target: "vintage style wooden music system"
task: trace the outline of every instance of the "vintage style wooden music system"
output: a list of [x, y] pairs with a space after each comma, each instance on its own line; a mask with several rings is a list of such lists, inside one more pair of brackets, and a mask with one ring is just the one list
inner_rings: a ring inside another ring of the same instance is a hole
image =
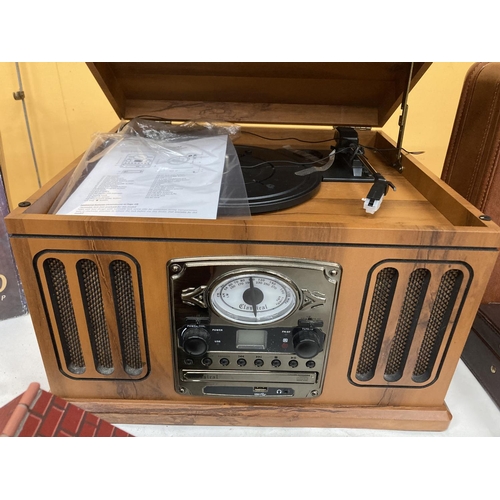
[[[382, 126], [400, 105], [406, 111], [405, 98], [429, 65], [425, 63], [94, 63], [88, 65], [119, 116], [127, 120], [145, 114], [169, 120], [225, 121], [240, 124], [241, 132], [235, 141], [249, 192], [260, 186], [251, 217], [205, 220], [49, 214], [49, 209], [69, 178], [78, 160], [5, 218], [52, 392], [114, 423], [128, 423], [375, 428], [425, 430], [445, 430], [452, 419], [444, 400], [498, 253], [500, 234], [498, 227], [401, 148], [376, 128]], [[310, 159], [336, 148], [335, 164], [343, 160], [353, 177], [339, 179], [318, 168], [309, 176], [294, 173], [321, 163]], [[297, 187], [278, 189], [282, 154], [292, 155], [290, 177], [301, 179]], [[265, 170], [250, 172], [256, 160]]]

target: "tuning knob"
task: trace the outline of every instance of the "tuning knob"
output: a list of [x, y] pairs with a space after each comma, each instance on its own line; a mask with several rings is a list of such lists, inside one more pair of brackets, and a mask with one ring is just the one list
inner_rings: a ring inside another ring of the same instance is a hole
[[292, 336], [295, 352], [300, 358], [309, 359], [314, 357], [323, 350], [325, 335], [319, 327], [323, 326], [323, 322], [320, 320], [306, 319], [308, 320], [299, 320], [299, 326], [292, 331]]
[[198, 326], [185, 328], [181, 334], [181, 346], [185, 352], [192, 356], [201, 356], [208, 352], [210, 335], [206, 329]]

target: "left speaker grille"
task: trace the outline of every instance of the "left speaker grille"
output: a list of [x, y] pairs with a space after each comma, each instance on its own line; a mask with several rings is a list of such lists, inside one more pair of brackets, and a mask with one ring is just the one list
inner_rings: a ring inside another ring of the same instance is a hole
[[66, 252], [50, 251], [35, 258], [35, 265], [39, 273], [41, 291], [46, 298], [47, 312], [53, 328], [53, 342], [62, 372], [73, 378], [86, 379], [138, 380], [148, 375], [149, 367], [141, 284], [139, 264], [130, 256], [105, 252], [99, 253]]
[[74, 309], [64, 264], [60, 260], [53, 258], [49, 258], [44, 261], [44, 268], [49, 291], [54, 309], [56, 321], [59, 329], [62, 348], [67, 368], [71, 373], [78, 374], [84, 373], [86, 369], [75, 316]]

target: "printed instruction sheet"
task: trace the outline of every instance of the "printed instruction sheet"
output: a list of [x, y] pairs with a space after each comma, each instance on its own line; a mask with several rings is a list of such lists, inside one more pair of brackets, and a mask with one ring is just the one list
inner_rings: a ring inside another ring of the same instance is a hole
[[56, 213], [71, 215], [125, 216], [216, 219], [223, 171], [226, 158], [227, 136], [223, 135], [180, 142], [164, 143], [143, 138], [125, 137], [112, 146], [98, 162], [85, 179], [64, 203]]

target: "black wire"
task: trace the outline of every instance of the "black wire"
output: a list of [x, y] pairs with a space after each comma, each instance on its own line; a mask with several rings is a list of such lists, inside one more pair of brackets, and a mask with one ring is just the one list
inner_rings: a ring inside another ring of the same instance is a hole
[[[273, 138], [260, 135], [252, 132], [246, 131], [241, 130], [240, 133], [245, 134], [252, 135], [266, 140], [273, 141], [294, 140], [298, 142], [310, 144], [317, 144], [334, 141], [335, 137], [323, 140], [317, 141], [312, 141], [300, 139], [296, 137]], [[170, 120], [162, 117], [151, 115], [138, 115], [133, 119], [148, 119], [163, 122], [170, 122]], [[359, 145], [363, 148], [378, 152], [391, 151], [397, 151], [397, 147], [385, 148], [378, 148], [361, 145]], [[401, 148], [405, 153], [415, 155], [422, 154], [426, 151], [409, 151], [405, 148]], [[121, 131], [126, 124], [123, 124], [118, 131]]]
[[166, 122], [170, 122], [170, 120], [165, 118], [152, 115], [139, 115], [134, 118], [135, 119], [147, 119], [157, 121]]
[[[274, 138], [267, 137], [251, 132], [245, 131], [241, 131], [241, 133], [253, 135], [260, 138], [271, 141], [293, 140], [304, 143], [315, 144], [321, 143], [328, 142], [335, 140], [335, 136], [329, 139], [318, 141], [311, 141], [300, 139], [296, 137]], [[396, 147], [388, 148], [376, 148], [367, 146], [359, 145], [363, 148], [379, 152], [384, 151], [396, 151], [397, 149]], [[425, 151], [417, 151], [411, 152], [402, 147], [402, 150], [408, 154], [412, 154], [414, 155], [419, 154], [423, 154]]]
[[[245, 131], [241, 131], [241, 133], [253, 135], [260, 138], [271, 141], [293, 140], [304, 143], [315, 144], [321, 143], [328, 142], [335, 140], [335, 136], [329, 139], [318, 141], [311, 141], [300, 139], [296, 137], [277, 138], [273, 138], [267, 137], [251, 132]], [[397, 149], [396, 147], [388, 148], [376, 148], [367, 146], [359, 145], [363, 148], [379, 152], [386, 151], [396, 151]], [[417, 154], [422, 154], [426, 151], [409, 151], [404, 148], [401, 149], [408, 154], [419, 155]]]
[[242, 134], [247, 134], [251, 135], [267, 140], [273, 141], [294, 140], [300, 142], [312, 144], [328, 142], [334, 141], [334, 137], [324, 140], [318, 141], [311, 141], [300, 139], [295, 137], [273, 138], [263, 136], [252, 132], [246, 131], [241, 131]]

